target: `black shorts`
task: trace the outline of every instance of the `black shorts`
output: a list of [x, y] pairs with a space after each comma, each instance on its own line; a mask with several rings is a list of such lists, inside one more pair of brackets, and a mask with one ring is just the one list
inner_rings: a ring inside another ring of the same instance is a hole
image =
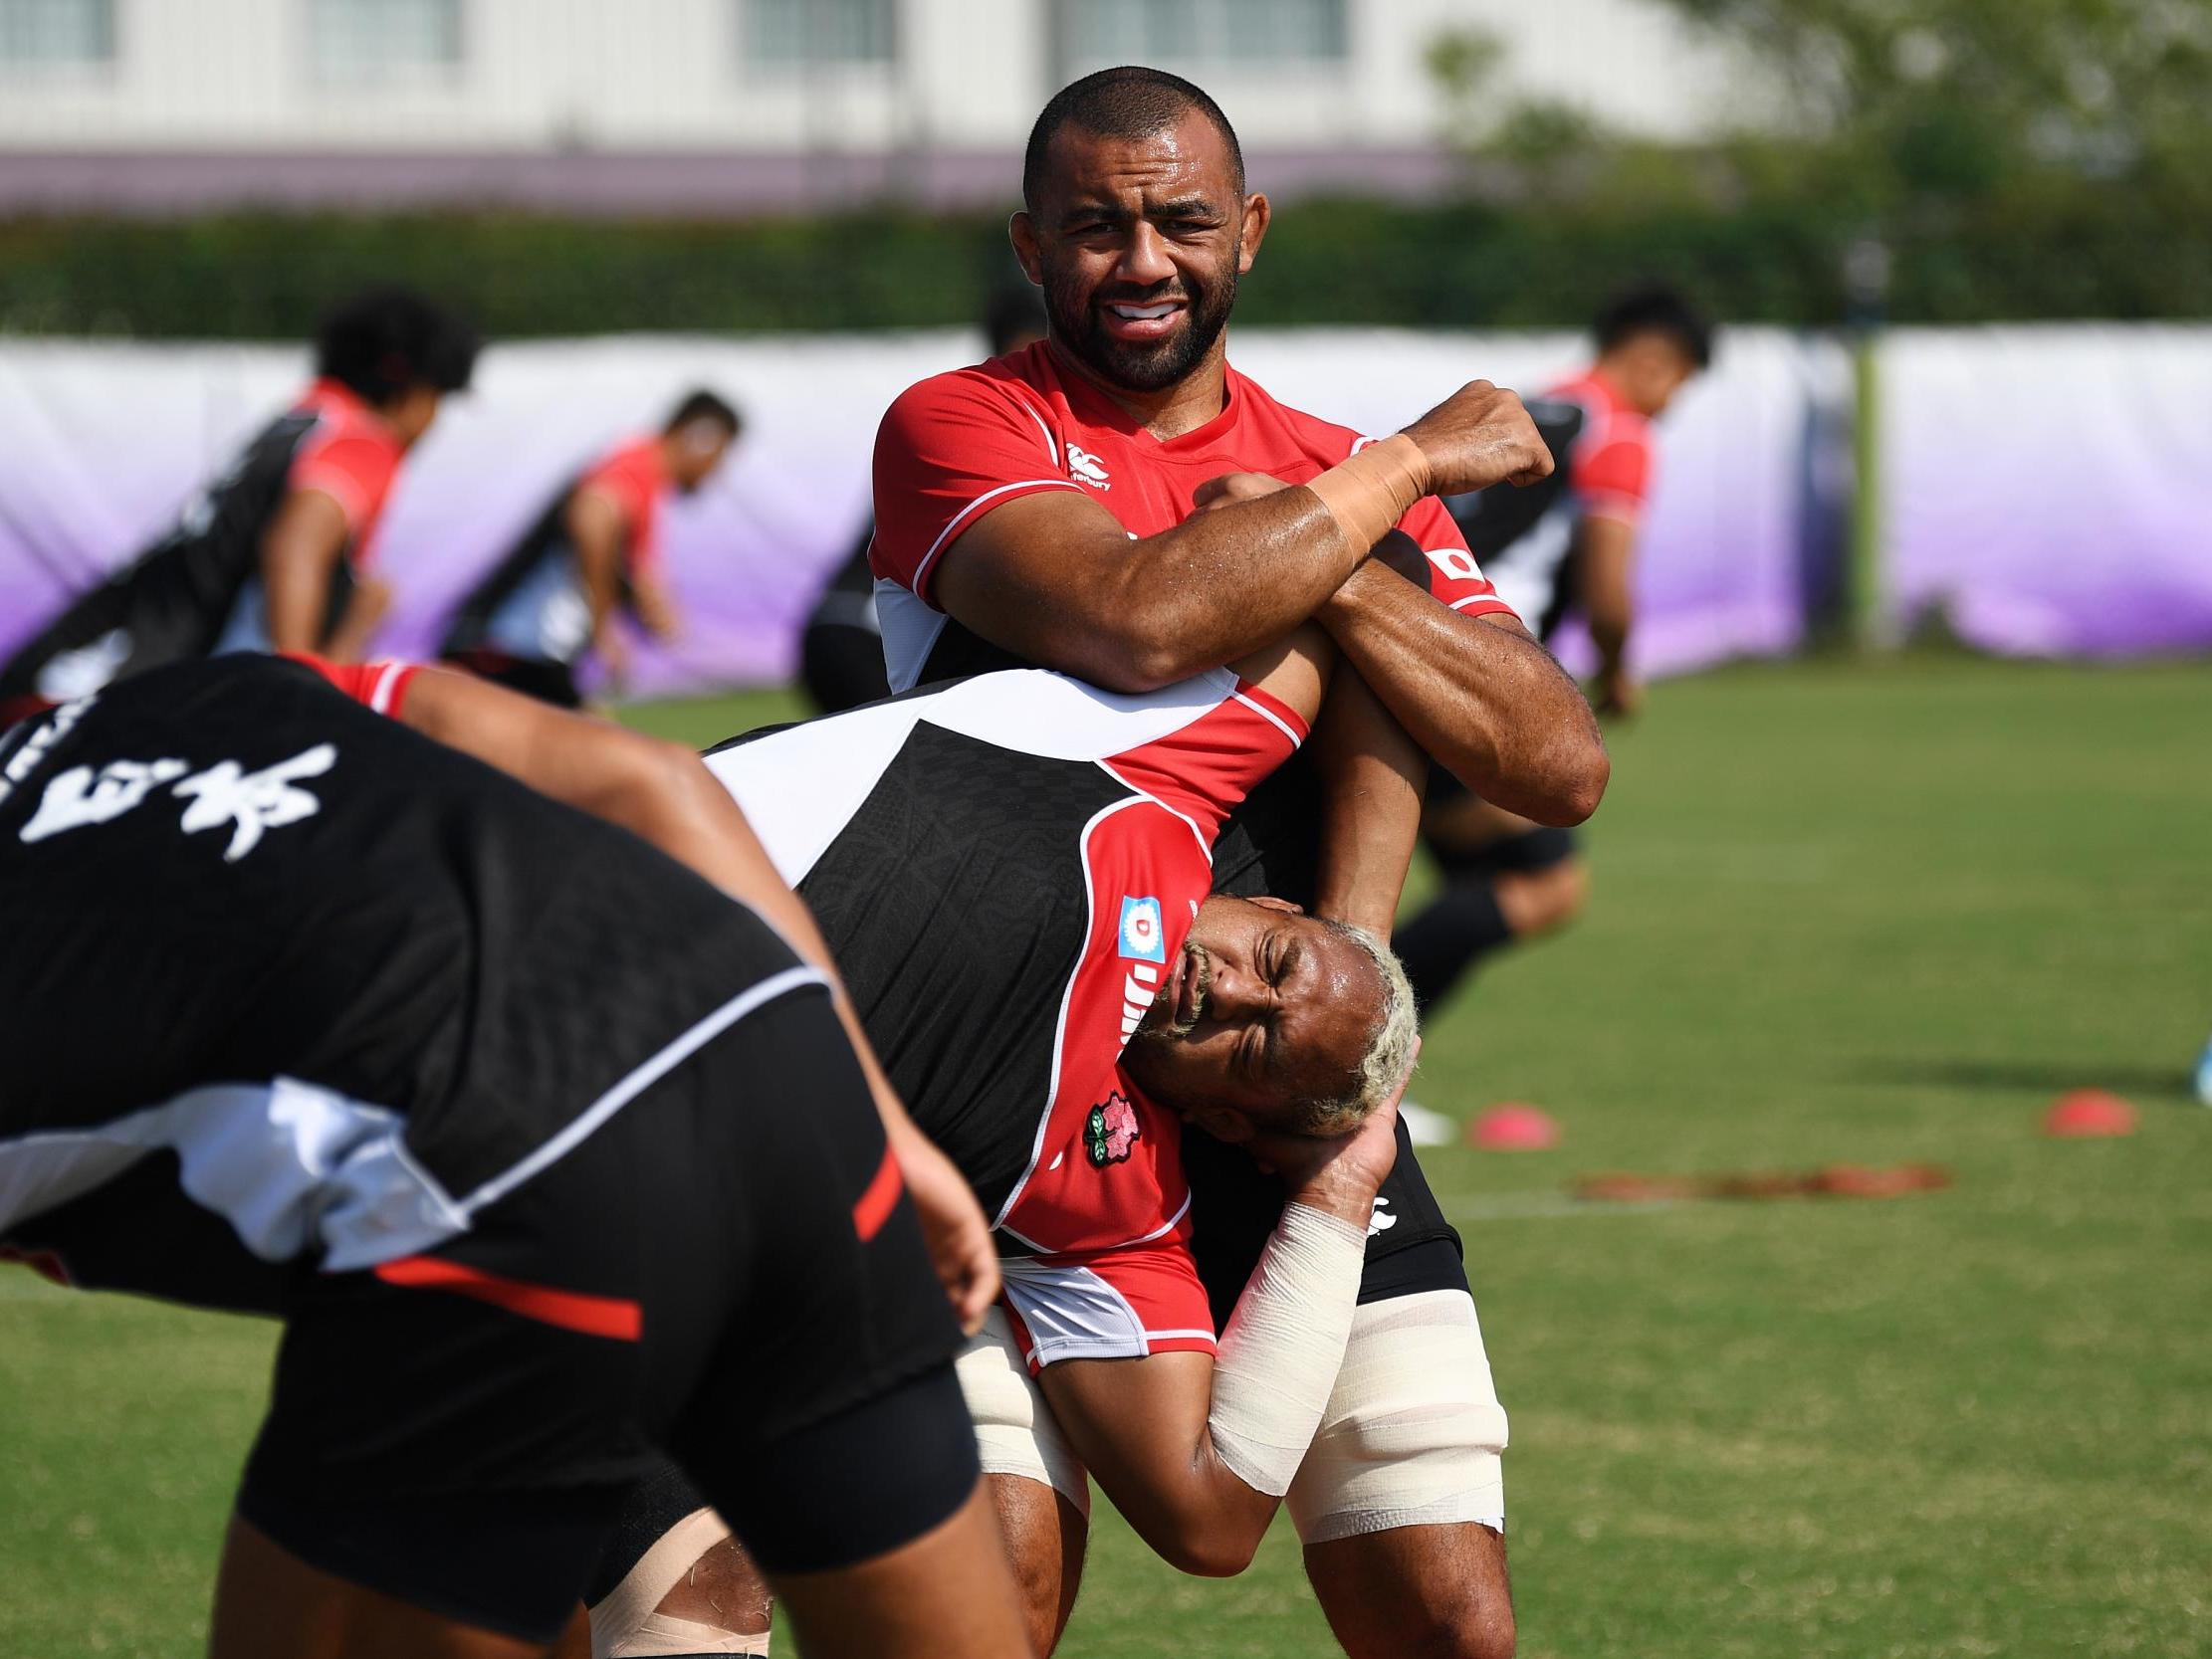
[[[1194, 1128], [1186, 1128], [1183, 1151], [1193, 1195], [1193, 1253], [1218, 1329], [1223, 1328], [1280, 1215], [1285, 1197], [1279, 1179], [1260, 1170], [1247, 1153]], [[1215, 891], [1240, 897], [1271, 895], [1309, 904], [1316, 886], [1320, 792], [1310, 765], [1297, 755], [1259, 786], [1228, 821], [1215, 847]], [[1397, 1131], [1398, 1157], [1377, 1198], [1359, 1299], [1364, 1304], [1433, 1290], [1467, 1289], [1459, 1237], [1442, 1214], [1401, 1120]]]
[[246, 1470], [239, 1513], [311, 1565], [474, 1625], [548, 1642], [573, 1613], [619, 1498], [665, 1448], [773, 1571], [832, 1568], [893, 1549], [943, 1522], [973, 1490], [978, 1468], [971, 1427], [949, 1364], [959, 1339], [869, 1096], [824, 992], [811, 986], [774, 998], [667, 1073], [541, 1173], [477, 1214], [470, 1230], [420, 1255], [341, 1275], [256, 1261], [174, 1187], [175, 1157], [158, 1153], [108, 1185], [14, 1226], [6, 1244], [58, 1264], [78, 1281], [281, 1315], [286, 1323], [270, 1410]]

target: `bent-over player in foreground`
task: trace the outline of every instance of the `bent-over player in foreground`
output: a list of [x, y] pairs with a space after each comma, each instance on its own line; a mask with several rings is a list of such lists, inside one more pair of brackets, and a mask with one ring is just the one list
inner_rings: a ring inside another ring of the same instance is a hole
[[[11, 926], [0, 996], [11, 1015], [11, 1086], [0, 1108], [0, 1244], [68, 1281], [286, 1319], [271, 1408], [243, 1480], [218, 1587], [212, 1648], [218, 1655], [520, 1655], [538, 1652], [565, 1624], [618, 1493], [658, 1443], [745, 1526], [815, 1652], [1015, 1658], [1029, 1651], [976, 1479], [973, 1441], [947, 1359], [957, 1341], [886, 1132], [830, 1008], [826, 979], [757, 917], [654, 848], [348, 701], [310, 665], [244, 657], [158, 671], [23, 721], [0, 736], [0, 906]], [[587, 731], [555, 766], [576, 791], [681, 841], [706, 799], [656, 787], [652, 765], [592, 781]], [[334, 676], [372, 705], [408, 699], [405, 669]], [[465, 723], [469, 699], [507, 696], [473, 686], [428, 698], [430, 723]]]

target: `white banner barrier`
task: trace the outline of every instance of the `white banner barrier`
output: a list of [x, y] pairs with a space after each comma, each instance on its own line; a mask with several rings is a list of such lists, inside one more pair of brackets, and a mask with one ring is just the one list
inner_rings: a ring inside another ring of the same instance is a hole
[[[401, 476], [380, 533], [376, 558], [399, 592], [382, 649], [427, 651], [452, 605], [584, 459], [614, 436], [657, 421], [683, 389], [702, 383], [728, 394], [747, 415], [747, 434], [729, 467], [667, 516], [666, 546], [688, 629], [669, 652], [640, 654], [637, 689], [645, 693], [781, 679], [790, 672], [797, 626], [821, 582], [853, 543], [868, 515], [870, 445], [883, 407], [911, 381], [977, 355], [972, 334], [947, 332], [752, 338], [637, 336], [499, 344], [485, 354], [473, 392], [455, 399]], [[183, 504], [306, 379], [306, 354], [289, 347], [0, 340], [0, 652], [30, 634], [68, 600], [157, 536]], [[1770, 329], [1729, 330], [1713, 372], [1691, 385], [1661, 426], [1659, 470], [1639, 576], [1647, 616], [1636, 649], [1646, 672], [1677, 672], [1735, 655], [1786, 653], [1800, 641], [1808, 502], [1835, 484], [1812, 465], [1811, 431], [1846, 386], [1844, 357], [1831, 343]], [[1371, 432], [1396, 429], [1477, 375], [1534, 392], [1581, 366], [1588, 348], [1576, 336], [1256, 329], [1235, 333], [1233, 360], [1285, 401]]]
[[1883, 614], [1894, 637], [1934, 610], [1969, 644], [2009, 654], [2116, 656], [2212, 649], [2212, 326], [2068, 325], [1896, 330], [1880, 346], [1878, 378]]

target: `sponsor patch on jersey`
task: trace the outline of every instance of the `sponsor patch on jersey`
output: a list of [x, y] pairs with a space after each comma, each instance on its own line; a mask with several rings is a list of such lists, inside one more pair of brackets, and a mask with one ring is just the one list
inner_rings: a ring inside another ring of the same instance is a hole
[[1069, 472], [1076, 481], [1102, 491], [1111, 489], [1107, 471], [1099, 457], [1070, 443], [1065, 450]]
[[1089, 1111], [1085, 1132], [1086, 1148], [1093, 1165], [1101, 1168], [1127, 1160], [1140, 1135], [1139, 1121], [1129, 1101], [1117, 1091]]
[[1119, 952], [1121, 956], [1159, 963], [1165, 961], [1164, 929], [1160, 901], [1155, 897], [1125, 896], [1122, 902], [1119, 929]]

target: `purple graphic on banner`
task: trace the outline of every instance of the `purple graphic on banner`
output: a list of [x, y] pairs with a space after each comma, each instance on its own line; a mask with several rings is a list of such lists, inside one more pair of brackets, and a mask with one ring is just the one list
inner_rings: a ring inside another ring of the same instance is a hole
[[2212, 327], [2059, 326], [1899, 331], [1882, 345], [1880, 377], [1886, 613], [1894, 631], [1938, 608], [1963, 640], [2007, 654], [2116, 656], [2212, 649]]

